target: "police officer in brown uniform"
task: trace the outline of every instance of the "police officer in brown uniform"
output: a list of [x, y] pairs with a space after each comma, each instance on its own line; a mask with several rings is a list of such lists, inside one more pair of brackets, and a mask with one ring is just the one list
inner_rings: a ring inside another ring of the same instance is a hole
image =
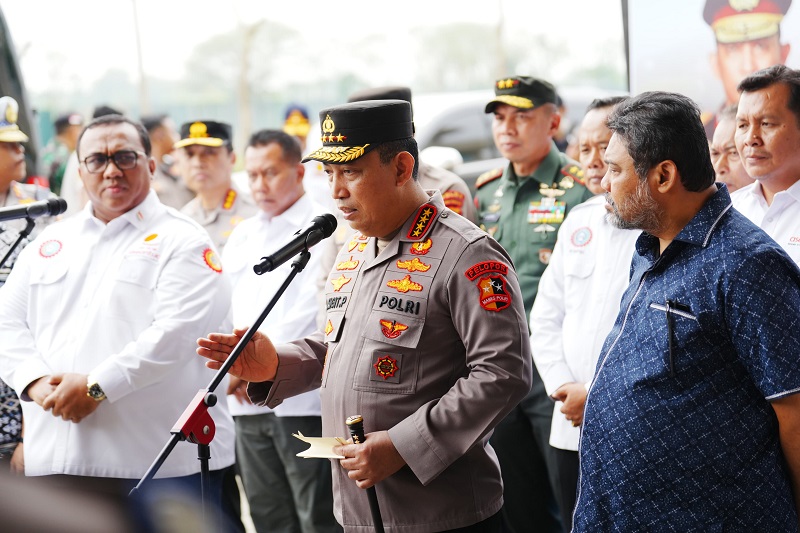
[[[546, 81], [530, 77], [510, 77], [496, 81], [495, 98], [486, 105], [485, 112], [494, 114], [492, 129], [497, 149], [510, 161], [506, 167], [483, 175], [477, 181], [476, 203], [481, 227], [490, 233], [509, 252], [519, 276], [526, 315], [530, 313], [537, 292], [539, 280], [549, 260], [560, 226], [570, 208], [594, 196], [583, 184], [583, 172], [579, 164], [560, 152], [553, 140], [560, 123], [554, 87]], [[538, 524], [542, 531], [558, 532], [560, 528], [552, 486], [556, 486], [553, 452], [548, 443], [554, 402], [548, 398], [539, 374], [535, 371], [531, 392], [498, 427], [492, 439], [502, 467], [506, 499], [504, 511], [515, 533], [527, 532], [532, 522]]]
[[174, 144], [178, 158], [178, 166], [186, 185], [198, 195], [182, 208], [181, 212], [191, 217], [205, 228], [220, 252], [232, 231], [239, 222], [256, 214], [258, 209], [248, 191], [240, 190], [232, 181], [232, 172], [236, 157], [232, 147], [232, 129], [230, 125], [220, 122], [206, 120], [184, 123], [180, 129], [181, 140]]
[[[526, 320], [516, 275], [506, 252], [487, 234], [446, 207], [440, 192], [425, 192], [416, 181], [417, 154], [409, 103], [397, 100], [355, 102], [321, 111], [323, 146], [308, 157], [322, 162], [331, 182], [331, 192], [344, 217], [357, 232], [341, 250], [327, 281], [327, 318], [324, 331], [275, 349], [269, 339], [257, 332], [230, 371], [251, 383], [248, 390], [252, 401], [275, 407], [285, 398], [321, 385], [323, 436], [348, 436], [345, 420], [350, 415], [363, 414], [367, 441], [333, 448], [346, 458], [332, 462], [335, 515], [346, 531], [368, 531], [372, 522], [365, 488], [375, 485], [386, 531], [411, 533], [445, 531], [474, 526], [474, 531], [501, 531], [502, 484], [498, 462], [488, 440], [493, 427], [530, 389], [531, 365]], [[212, 360], [208, 366], [218, 368], [244, 331], [232, 335], [214, 334], [198, 341], [198, 353]]]
[[781, 42], [780, 25], [793, 0], [706, 0], [703, 12], [703, 18], [715, 34], [716, 50], [710, 57], [711, 69], [722, 84], [726, 98], [716, 112], [704, 112], [701, 117], [709, 140], [713, 139], [713, 133], [718, 122], [717, 115], [725, 106], [738, 104], [739, 96], [737, 86], [744, 78], [757, 71], [776, 64], [784, 64], [790, 52], [791, 44]]

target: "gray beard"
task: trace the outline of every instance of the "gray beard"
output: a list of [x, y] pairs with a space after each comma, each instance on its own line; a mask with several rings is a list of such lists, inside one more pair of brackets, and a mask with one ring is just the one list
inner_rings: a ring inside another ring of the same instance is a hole
[[654, 235], [661, 226], [661, 222], [664, 214], [663, 210], [651, 196], [645, 182], [640, 182], [632, 196], [626, 200], [626, 206], [634, 208], [629, 210], [633, 213], [626, 213], [627, 218], [622, 218], [616, 204], [612, 202], [608, 194], [606, 194], [606, 200], [613, 209], [606, 214], [607, 221], [618, 229], [642, 230]]

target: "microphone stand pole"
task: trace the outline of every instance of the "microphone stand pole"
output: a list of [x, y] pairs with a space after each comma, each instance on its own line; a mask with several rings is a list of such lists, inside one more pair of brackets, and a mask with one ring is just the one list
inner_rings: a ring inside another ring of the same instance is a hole
[[11, 245], [6, 254], [0, 261], [0, 267], [1, 269], [13, 252], [21, 242], [25, 238], [30, 234], [33, 229], [35, 225], [34, 220], [30, 217], [25, 217], [27, 222], [26, 226], [23, 230], [19, 232], [17, 240]]
[[231, 354], [217, 372], [208, 386], [198, 392], [171, 430], [172, 436], [138, 484], [130, 491], [129, 496], [135, 496], [140, 488], [154, 476], [179, 441], [187, 440], [198, 445], [198, 458], [201, 462], [201, 495], [204, 519], [208, 517], [206, 500], [210, 487], [208, 462], [210, 458], [210, 450], [209, 445], [215, 434], [214, 422], [208, 412], [208, 408], [216, 404], [217, 398], [214, 392], [238, 357], [252, 338], [296, 275], [304, 269], [310, 258], [310, 252], [305, 248], [291, 265], [292, 270], [259, 317], [237, 344]]

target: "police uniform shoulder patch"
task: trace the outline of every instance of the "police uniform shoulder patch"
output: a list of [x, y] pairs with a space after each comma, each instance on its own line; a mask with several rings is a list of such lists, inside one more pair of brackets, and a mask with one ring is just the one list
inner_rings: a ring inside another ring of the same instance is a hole
[[482, 174], [477, 178], [475, 186], [476, 186], [476, 189], [479, 189], [483, 186], [501, 177], [503, 173], [503, 168], [498, 168], [486, 172]]
[[584, 186], [586, 185], [584, 178], [584, 173], [580, 166], [576, 164], [567, 164], [561, 168], [561, 173], [565, 176], [571, 178], [576, 182]]
[[451, 190], [443, 192], [442, 196], [446, 207], [450, 209], [459, 215], [463, 215], [464, 207], [465, 196], [462, 192]]
[[481, 307], [488, 311], [499, 312], [509, 307], [512, 301], [511, 296], [507, 291], [505, 278], [501, 275], [488, 275], [483, 277], [478, 281], [477, 286], [479, 293], [479, 302]]
[[431, 204], [424, 204], [419, 210], [415, 218], [408, 231], [407, 238], [417, 240], [421, 239], [425, 235], [432, 225], [437, 213], [437, 208]]

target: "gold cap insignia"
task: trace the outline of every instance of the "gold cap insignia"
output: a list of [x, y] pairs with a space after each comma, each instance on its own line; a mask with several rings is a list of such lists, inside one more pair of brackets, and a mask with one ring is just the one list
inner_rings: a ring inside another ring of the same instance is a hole
[[189, 130], [190, 138], [201, 138], [208, 137], [207, 128], [206, 124], [201, 122], [195, 122], [190, 126]]
[[17, 122], [18, 118], [18, 110], [14, 105], [9, 104], [6, 108], [5, 113], [5, 117], [7, 122], [12, 124]]

